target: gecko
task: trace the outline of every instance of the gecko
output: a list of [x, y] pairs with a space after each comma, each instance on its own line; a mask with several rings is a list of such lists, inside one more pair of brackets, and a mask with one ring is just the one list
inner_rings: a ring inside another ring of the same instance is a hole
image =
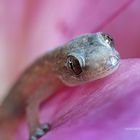
[[[107, 76], [113, 73], [118, 68], [120, 60], [120, 56], [118, 52], [115, 48], [114, 41], [111, 36], [105, 33], [101, 32], [97, 32], [95, 33], [89, 33], [80, 35], [61, 46], [47, 53], [40, 57], [24, 71], [10, 90], [8, 94], [2, 103], [0, 107], [0, 131], [6, 135], [4, 140], [12, 140], [12, 135], [10, 132], [14, 131], [14, 127], [16, 128], [18, 124], [20, 116], [26, 114], [27, 121], [29, 130], [29, 140], [37, 140], [45, 134], [52, 128], [50, 123], [41, 124], [39, 120], [39, 108], [41, 103], [55, 93], [57, 90], [65, 85], [68, 86], [75, 86], [99, 79]], [[9, 130], [9, 133], [6, 132]]]

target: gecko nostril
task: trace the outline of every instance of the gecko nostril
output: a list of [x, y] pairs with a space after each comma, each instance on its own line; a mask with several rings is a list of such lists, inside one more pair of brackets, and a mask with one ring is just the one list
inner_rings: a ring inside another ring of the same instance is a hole
[[110, 66], [116, 66], [118, 64], [119, 60], [120, 59], [116, 56], [110, 56], [107, 61], [107, 65]]

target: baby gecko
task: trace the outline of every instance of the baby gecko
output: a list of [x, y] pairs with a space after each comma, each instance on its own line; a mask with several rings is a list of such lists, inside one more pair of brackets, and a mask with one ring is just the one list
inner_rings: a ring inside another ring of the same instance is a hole
[[[41, 57], [36, 60], [32, 65], [25, 70], [25, 71], [19, 78], [15, 84], [11, 89], [9, 93], [3, 102], [0, 108], [0, 123], [1, 127], [0, 131], [4, 132], [6, 136], [4, 140], [12, 140], [11, 134], [5, 133], [9, 130], [13, 131], [14, 125], [15, 127], [20, 117], [23, 113], [27, 113], [26, 114], [30, 133], [29, 140], [36, 140], [43, 136], [47, 132], [51, 129], [51, 124], [48, 123], [44, 124], [40, 124], [39, 118], [38, 116], [40, 103], [49, 98], [53, 93], [60, 88], [65, 85], [70, 86], [74, 86], [82, 84], [91, 81], [99, 79], [111, 74], [113, 72], [118, 68], [120, 59], [119, 53], [115, 50], [114, 46], [114, 42], [112, 38], [108, 35], [102, 32], [98, 32], [93, 34], [91, 33], [81, 35], [72, 40], [65, 44], [47, 53]], [[46, 92], [42, 92], [45, 90]]]

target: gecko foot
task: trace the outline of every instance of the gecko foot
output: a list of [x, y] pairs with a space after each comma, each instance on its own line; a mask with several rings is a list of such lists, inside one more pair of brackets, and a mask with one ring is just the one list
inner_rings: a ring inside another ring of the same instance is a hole
[[36, 128], [34, 132], [34, 134], [33, 132], [29, 139], [30, 140], [37, 140], [44, 135], [50, 130], [50, 125], [48, 124], [43, 124], [41, 125], [39, 126], [41, 127]]

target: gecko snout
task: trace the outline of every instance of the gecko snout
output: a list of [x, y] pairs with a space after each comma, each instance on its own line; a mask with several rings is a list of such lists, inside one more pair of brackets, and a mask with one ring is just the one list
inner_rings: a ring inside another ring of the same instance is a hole
[[117, 55], [115, 56], [109, 56], [109, 59], [108, 57], [106, 64], [108, 65], [106, 66], [112, 67], [116, 67], [114, 66], [118, 65], [119, 61], [119, 57]]

